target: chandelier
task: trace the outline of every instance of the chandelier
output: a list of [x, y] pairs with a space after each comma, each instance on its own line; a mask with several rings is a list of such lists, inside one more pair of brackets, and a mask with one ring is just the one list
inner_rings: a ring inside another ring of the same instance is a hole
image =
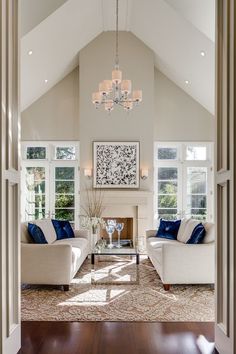
[[113, 110], [115, 105], [119, 105], [123, 107], [127, 111], [132, 110], [133, 106], [138, 105], [142, 100], [142, 90], [134, 90], [132, 93], [132, 85], [131, 80], [122, 80], [122, 72], [119, 68], [119, 58], [118, 23], [118, 0], [116, 0], [116, 47], [115, 66], [112, 72], [112, 80], [106, 80], [102, 81], [99, 85], [99, 91], [92, 94], [92, 101], [96, 108], [98, 108], [102, 105], [104, 105], [105, 110], [109, 112]]

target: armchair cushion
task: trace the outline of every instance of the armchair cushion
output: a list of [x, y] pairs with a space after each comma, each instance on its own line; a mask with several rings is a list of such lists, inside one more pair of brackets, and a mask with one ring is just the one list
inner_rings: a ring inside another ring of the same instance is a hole
[[52, 244], [56, 239], [56, 233], [51, 221], [52, 220], [48, 218], [46, 219], [39, 219], [32, 222], [37, 225], [42, 231], [46, 239], [48, 244]]
[[28, 230], [29, 234], [34, 242], [34, 243], [39, 244], [46, 244], [48, 243], [43, 232], [40, 227], [34, 224], [30, 223], [28, 225]]
[[203, 243], [210, 243], [214, 242], [215, 238], [215, 231], [214, 224], [210, 222], [204, 222], [203, 224], [206, 231], [206, 234], [204, 238]]
[[196, 225], [188, 241], [187, 240], [187, 244], [198, 244], [202, 243], [206, 233], [206, 231], [202, 223], [198, 223], [200, 224]]
[[71, 226], [69, 221], [60, 220], [56, 220], [52, 219], [52, 222], [56, 232], [57, 240], [65, 239], [69, 238], [73, 238], [75, 237], [74, 232]]
[[160, 224], [156, 235], [157, 237], [164, 238], [172, 240], [176, 240], [177, 238], [178, 231], [181, 223], [181, 220], [175, 220], [173, 221], [161, 219], [160, 222]]
[[178, 235], [177, 236], [177, 240], [183, 243], [187, 243], [187, 242], [192, 234], [192, 233], [194, 229], [199, 223], [199, 222], [200, 221], [189, 218], [190, 219], [184, 219], [181, 221], [181, 225], [179, 229]]

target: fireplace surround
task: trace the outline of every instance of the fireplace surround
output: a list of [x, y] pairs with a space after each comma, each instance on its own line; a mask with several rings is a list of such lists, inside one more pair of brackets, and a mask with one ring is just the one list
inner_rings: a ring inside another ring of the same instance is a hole
[[140, 191], [131, 190], [127, 191], [119, 190], [114, 191], [104, 191], [104, 211], [102, 216], [106, 219], [109, 218], [118, 220], [119, 219], [125, 219], [127, 220], [132, 219], [132, 233], [133, 243], [138, 247], [140, 252], [144, 252], [146, 247], [145, 242], [145, 231], [153, 227], [153, 193], [149, 191]]

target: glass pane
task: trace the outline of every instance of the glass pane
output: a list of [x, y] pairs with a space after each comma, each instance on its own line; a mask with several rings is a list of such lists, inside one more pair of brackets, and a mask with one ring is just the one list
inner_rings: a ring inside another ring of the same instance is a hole
[[176, 180], [177, 178], [177, 168], [173, 167], [160, 167], [162, 168], [158, 168], [158, 180]]
[[75, 147], [57, 147], [56, 150], [56, 159], [63, 160], [75, 160]]
[[74, 220], [74, 210], [66, 209], [55, 209], [55, 217], [56, 219], [72, 221]]
[[35, 219], [44, 218], [45, 216], [45, 167], [27, 167], [26, 170], [25, 180], [26, 186], [24, 195], [25, 201], [25, 220], [27, 221]]
[[55, 176], [57, 180], [74, 180], [74, 167], [56, 167], [55, 170]]
[[177, 192], [177, 182], [168, 181], [166, 182], [158, 182], [158, 193], [163, 194], [176, 194]]
[[197, 220], [203, 220], [203, 222], [206, 218], [207, 213], [207, 209], [191, 209], [191, 217]]
[[45, 168], [41, 167], [30, 167], [26, 168], [26, 187], [29, 192], [34, 192], [39, 194], [41, 193], [45, 193]]
[[177, 209], [158, 209], [158, 217], [161, 218], [168, 220], [173, 220], [177, 219]]
[[203, 220], [206, 219], [207, 209], [207, 168], [203, 167], [189, 167], [187, 170], [187, 216], [191, 216], [195, 219]]
[[46, 159], [46, 147], [27, 147], [27, 159]]
[[66, 193], [73, 194], [74, 192], [74, 181], [56, 181], [55, 184], [55, 192], [60, 194], [60, 193], [64, 194], [62, 193]]
[[206, 160], [207, 151], [206, 146], [188, 146], [186, 152], [186, 159], [189, 160]]
[[45, 195], [36, 194], [35, 197], [35, 207], [38, 208], [45, 208]]
[[27, 167], [26, 170], [28, 176], [26, 177], [32, 180], [35, 180], [40, 181], [45, 179], [45, 168], [43, 167]]
[[175, 195], [159, 195], [158, 198], [158, 207], [167, 208], [177, 208], [177, 196]]
[[45, 209], [38, 208], [34, 208], [34, 210], [32, 210], [32, 212], [29, 210], [25, 210], [25, 220], [28, 221], [32, 221], [32, 220], [45, 218]]
[[55, 206], [55, 207], [59, 208], [63, 208], [74, 207], [74, 196], [72, 195], [62, 194], [60, 195], [56, 195]]
[[35, 193], [39, 194], [44, 193], [45, 193], [45, 181], [44, 181], [40, 183], [39, 181], [35, 181], [34, 189]]
[[35, 209], [35, 219], [40, 219], [45, 218], [45, 209], [42, 209], [38, 208], [40, 209]]
[[177, 158], [177, 148], [166, 148], [162, 147], [164, 148], [158, 148], [158, 159], [161, 160], [176, 160]]
[[188, 198], [188, 206], [191, 208], [206, 208], [206, 195], [189, 195]]
[[204, 194], [206, 193], [207, 183], [207, 168], [203, 167], [192, 167], [187, 169], [188, 190], [188, 194]]

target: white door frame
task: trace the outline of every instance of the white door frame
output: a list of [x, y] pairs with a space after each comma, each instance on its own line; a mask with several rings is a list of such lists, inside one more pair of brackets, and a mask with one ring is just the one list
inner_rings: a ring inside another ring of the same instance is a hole
[[19, 59], [20, 55], [19, 48], [19, 4], [18, 0], [0, 0], [0, 42], [1, 62], [0, 69], [1, 85], [0, 89], [1, 103], [0, 133], [1, 135], [0, 158], [0, 171], [1, 175], [0, 192], [0, 227], [1, 231], [0, 240], [0, 297], [1, 301], [0, 332], [0, 354], [17, 353], [20, 348], [21, 336], [20, 313], [20, 201], [20, 178], [19, 143], [20, 122], [19, 95]]
[[236, 313], [235, 309], [236, 297], [236, 271], [235, 267], [236, 259], [236, 165], [236, 99], [235, 94], [236, 74], [235, 76], [236, 60], [235, 54], [236, 50], [236, 9], [235, 0], [217, 0], [216, 3], [216, 105], [216, 165], [216, 184], [216, 215], [215, 220], [217, 221], [216, 228], [216, 308], [215, 339], [216, 347], [220, 354], [232, 354], [236, 352], [235, 334], [236, 324]]
[[[235, 103], [235, 71], [236, 63], [235, 56], [236, 8], [233, 0], [216, 0], [217, 16], [217, 49], [216, 53], [217, 61], [217, 93], [216, 97], [217, 107], [217, 127], [216, 196], [217, 203], [216, 208], [217, 234], [217, 252], [216, 263], [217, 267], [216, 292], [216, 347], [220, 353], [229, 354], [235, 352], [235, 294], [235, 278], [236, 230], [235, 226], [236, 212], [235, 204], [236, 200], [235, 189], [236, 166], [235, 159], [235, 114], [236, 110]], [[1, 0], [1, 23], [0, 27], [1, 39], [0, 43], [1, 59], [1, 76], [2, 80], [0, 93], [1, 99], [1, 118], [0, 122], [1, 136], [0, 164], [1, 168], [1, 212], [0, 216], [1, 232], [0, 244], [1, 256], [0, 267], [1, 309], [0, 332], [1, 330], [0, 354], [10, 353], [15, 354], [20, 348], [20, 296], [19, 287], [20, 281], [19, 272], [20, 268], [19, 245], [19, 192], [20, 176], [18, 159], [19, 125], [19, 56], [19, 32], [18, 27], [19, 5], [18, 0]], [[11, 272], [15, 277], [10, 276]], [[10, 257], [14, 253], [14, 258]]]

